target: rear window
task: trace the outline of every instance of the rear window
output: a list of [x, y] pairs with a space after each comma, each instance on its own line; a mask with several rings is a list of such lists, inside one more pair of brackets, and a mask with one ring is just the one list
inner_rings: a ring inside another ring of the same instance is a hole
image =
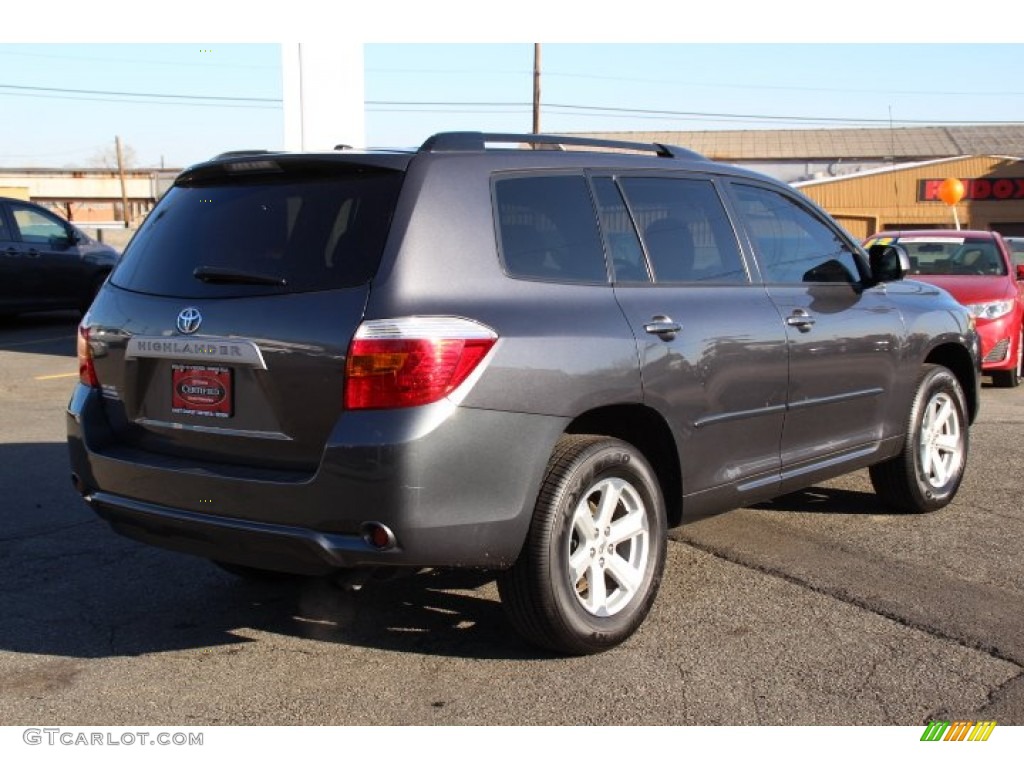
[[353, 169], [332, 177], [257, 176], [214, 179], [195, 186], [174, 186], [159, 203], [130, 243], [110, 281], [129, 290], [160, 295], [195, 298], [293, 293], [346, 287], [366, 283], [375, 272], [385, 242], [403, 175], [399, 172], [374, 169]]

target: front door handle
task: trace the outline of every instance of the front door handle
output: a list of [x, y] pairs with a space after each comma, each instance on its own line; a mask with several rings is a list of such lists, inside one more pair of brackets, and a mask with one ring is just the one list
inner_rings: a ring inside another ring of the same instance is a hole
[[815, 322], [814, 318], [806, 309], [798, 308], [793, 310], [792, 314], [786, 318], [786, 324], [792, 327], [796, 327], [802, 331], [808, 331]]
[[655, 315], [649, 322], [644, 325], [644, 330], [648, 333], [659, 336], [662, 340], [669, 341], [673, 340], [677, 334], [682, 329], [681, 325], [673, 321], [670, 317], [663, 315]]

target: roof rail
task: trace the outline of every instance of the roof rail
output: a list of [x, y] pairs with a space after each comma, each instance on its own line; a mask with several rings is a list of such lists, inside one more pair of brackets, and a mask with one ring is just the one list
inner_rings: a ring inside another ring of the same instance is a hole
[[419, 152], [429, 153], [444, 152], [468, 152], [485, 150], [488, 143], [519, 143], [532, 145], [539, 149], [562, 149], [566, 146], [575, 146], [627, 150], [653, 153], [661, 157], [705, 160], [702, 155], [686, 148], [660, 143], [645, 143], [573, 136], [541, 134], [494, 133], [472, 132], [448, 132], [433, 135], [420, 146]]

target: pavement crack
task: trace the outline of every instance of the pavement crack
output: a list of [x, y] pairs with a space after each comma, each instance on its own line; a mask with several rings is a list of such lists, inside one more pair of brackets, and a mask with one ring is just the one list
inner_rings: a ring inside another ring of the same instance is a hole
[[896, 612], [879, 607], [841, 588], [819, 586], [808, 579], [793, 575], [778, 568], [749, 560], [736, 553], [695, 540], [678, 531], [671, 540], [686, 545], [719, 559], [784, 581], [812, 592], [831, 598], [892, 621], [904, 627], [922, 632], [942, 641], [951, 642], [968, 649], [982, 652], [996, 659], [1010, 663], [1024, 671], [1024, 661], [1004, 652], [994, 645], [980, 640], [957, 637], [932, 624], [912, 620]]
[[989, 691], [984, 709], [995, 705], [1003, 692], [1011, 688], [1024, 682], [1024, 668], [1014, 676], [1006, 680]]

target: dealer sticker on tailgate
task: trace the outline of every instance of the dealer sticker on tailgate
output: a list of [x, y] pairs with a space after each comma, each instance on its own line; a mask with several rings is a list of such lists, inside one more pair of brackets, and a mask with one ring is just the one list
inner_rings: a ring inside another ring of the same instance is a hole
[[232, 372], [230, 368], [219, 366], [172, 364], [172, 413], [223, 418], [232, 417]]

